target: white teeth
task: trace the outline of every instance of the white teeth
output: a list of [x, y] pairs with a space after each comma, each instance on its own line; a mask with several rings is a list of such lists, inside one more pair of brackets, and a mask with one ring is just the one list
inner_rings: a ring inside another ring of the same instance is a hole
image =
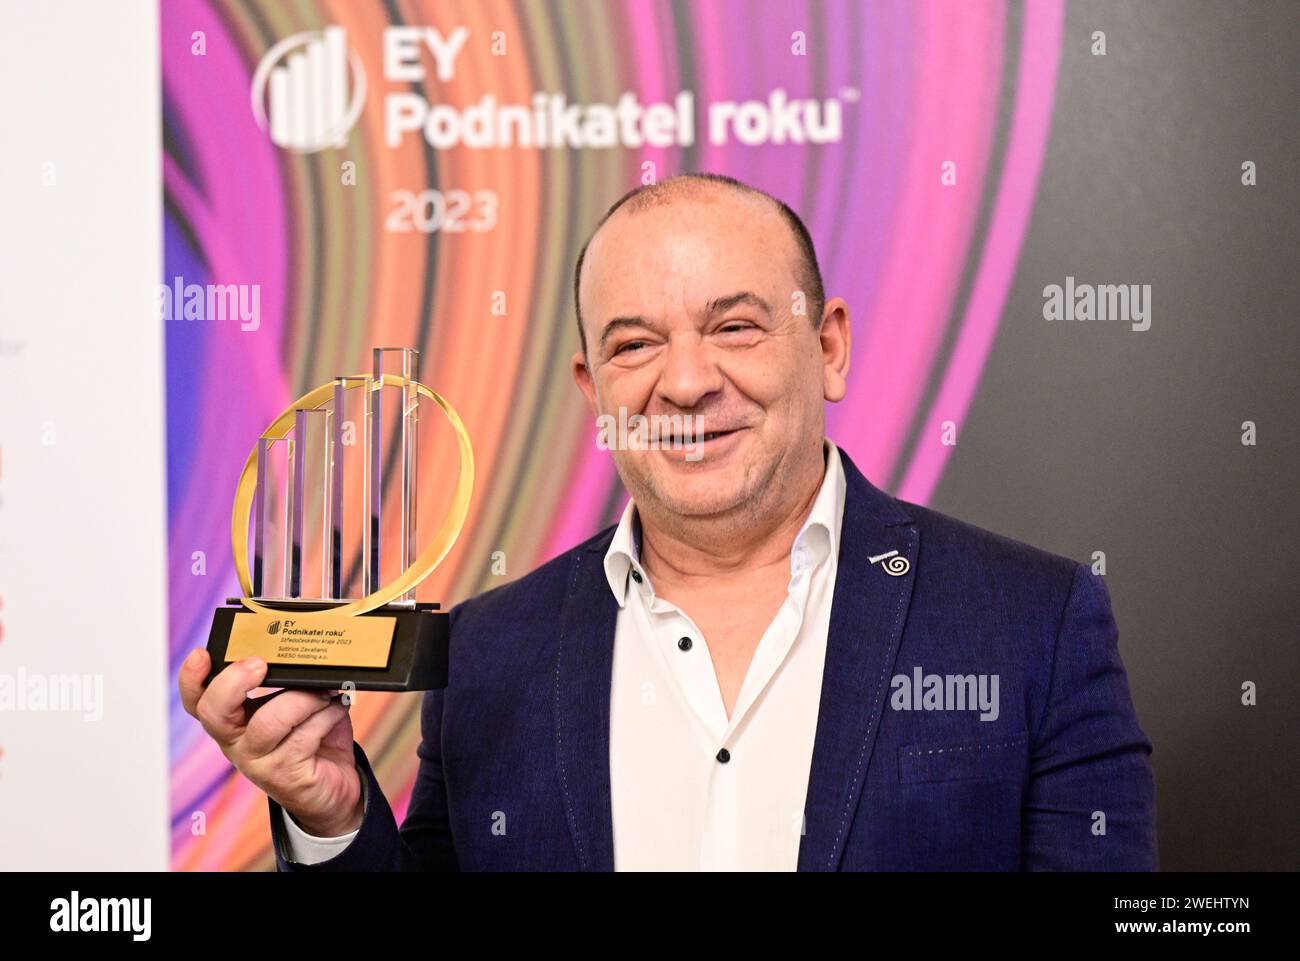
[[707, 432], [703, 434], [694, 434], [687, 436], [674, 435], [663, 438], [668, 444], [681, 445], [710, 441], [724, 435], [730, 432], [724, 431], [717, 432]]

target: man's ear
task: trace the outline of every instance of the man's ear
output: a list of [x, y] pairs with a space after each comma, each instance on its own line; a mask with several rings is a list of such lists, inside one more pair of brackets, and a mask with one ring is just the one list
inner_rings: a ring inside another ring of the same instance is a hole
[[571, 360], [572, 371], [575, 382], [586, 398], [593, 415], [599, 415], [594, 380], [582, 351], [576, 351]]
[[851, 356], [851, 328], [848, 307], [843, 298], [832, 298], [825, 303], [819, 335], [823, 368], [823, 386], [825, 400], [838, 403], [845, 395]]

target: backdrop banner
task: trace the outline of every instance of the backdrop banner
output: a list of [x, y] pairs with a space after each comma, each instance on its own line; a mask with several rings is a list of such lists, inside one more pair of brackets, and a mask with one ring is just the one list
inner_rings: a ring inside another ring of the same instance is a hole
[[[687, 170], [725, 173], [779, 196], [803, 216], [817, 245], [828, 292], [846, 297], [856, 322], [849, 397], [829, 410], [828, 432], [880, 487], [925, 503], [943, 475], [951, 447], [938, 442], [943, 424], [962, 426], [992, 344], [1026, 230], [1051, 123], [1064, 13], [1060, 2], [956, 4], [771, 3], [757, 16], [750, 2], [531, 3], [303, 2], [176, 0], [162, 5], [166, 264], [157, 307], [166, 319], [171, 668], [206, 638], [213, 608], [236, 593], [227, 525], [239, 468], [262, 427], [295, 396], [333, 376], [366, 370], [371, 346], [417, 345], [423, 380], [455, 405], [473, 437], [479, 484], [463, 537], [419, 597], [451, 604], [519, 575], [617, 519], [625, 495], [568, 370], [577, 341], [570, 276], [578, 250], [604, 209], [628, 189]], [[265, 797], [236, 774], [171, 693], [173, 866], [184, 870], [270, 867]], [[368, 693], [352, 708], [353, 723], [401, 819], [417, 762], [419, 698]], [[456, 477], [454, 444], [420, 442], [421, 518], [439, 519]]]

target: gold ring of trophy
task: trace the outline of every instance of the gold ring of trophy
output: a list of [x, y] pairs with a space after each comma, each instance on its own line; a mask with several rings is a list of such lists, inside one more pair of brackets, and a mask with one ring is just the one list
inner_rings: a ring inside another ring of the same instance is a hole
[[[231, 521], [232, 556], [242, 595], [216, 611], [208, 644], [214, 677], [225, 665], [250, 656], [261, 656], [268, 664], [265, 686], [403, 691], [435, 689], [446, 685], [450, 618], [437, 604], [416, 604], [414, 589], [438, 567], [458, 538], [468, 514], [474, 483], [473, 447], [461, 418], [444, 397], [418, 381], [418, 351], [412, 348], [374, 348], [374, 374], [337, 377], [296, 399], [268, 426], [249, 455], [238, 481]], [[365, 505], [361, 597], [344, 594], [340, 529], [342, 506], [327, 514], [319, 535], [324, 576], [318, 597], [303, 597], [304, 530], [302, 485], [308, 472], [302, 465], [309, 441], [327, 476], [321, 501], [343, 505], [343, 413], [348, 390], [364, 390], [366, 438], [361, 498]], [[438, 406], [451, 424], [459, 446], [459, 473], [448, 512], [430, 543], [415, 557], [415, 493], [417, 413], [421, 397]], [[401, 463], [398, 559], [400, 574], [376, 588], [380, 570], [381, 506], [384, 497], [382, 403], [385, 388], [401, 389], [396, 439]], [[280, 593], [264, 589], [264, 542], [273, 543], [265, 516], [275, 492], [269, 481], [272, 446], [288, 440], [291, 465], [285, 499], [298, 508], [285, 507], [285, 529], [293, 534], [283, 545]], [[249, 534], [255, 497], [261, 490], [254, 534], [256, 562], [250, 573]], [[385, 373], [385, 358], [397, 355], [402, 373]]]
[[[460, 450], [460, 473], [451, 508], [439, 530], [429, 545], [400, 576], [360, 599], [329, 611], [332, 615], [345, 616], [362, 614], [376, 609], [411, 591], [434, 571], [457, 540], [467, 516], [474, 482], [474, 462], [471, 442], [459, 415], [441, 395], [420, 383], [411, 381], [411, 387], [443, 409], [455, 432]], [[240, 601], [251, 611], [270, 614], [273, 609], [259, 604], [252, 598], [253, 588], [249, 571], [247, 534], [256, 482], [258, 450], [256, 446], [250, 453], [238, 483], [231, 525], [232, 545], [235, 567], [244, 596]], [[284, 439], [294, 427], [296, 411], [307, 409], [320, 409], [334, 397], [336, 383], [332, 381], [312, 390], [287, 407], [262, 435], [267, 440]], [[406, 383], [399, 375], [386, 374], [381, 381], [344, 377], [343, 389], [354, 389], [369, 383], [372, 391], [384, 386], [401, 387]]]

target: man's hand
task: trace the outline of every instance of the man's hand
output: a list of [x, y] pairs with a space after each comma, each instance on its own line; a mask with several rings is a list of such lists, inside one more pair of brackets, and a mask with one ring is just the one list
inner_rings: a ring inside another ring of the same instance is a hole
[[283, 807], [308, 833], [321, 837], [338, 837], [359, 828], [363, 818], [361, 786], [353, 749], [353, 731], [347, 705], [327, 691], [284, 690], [251, 699], [246, 695], [264, 680], [268, 665], [257, 657], [230, 664], [204, 689], [203, 683], [210, 670], [210, 655], [202, 647], [191, 652], [179, 671], [179, 688], [184, 709], [198, 720], [225, 755], [246, 778]]

